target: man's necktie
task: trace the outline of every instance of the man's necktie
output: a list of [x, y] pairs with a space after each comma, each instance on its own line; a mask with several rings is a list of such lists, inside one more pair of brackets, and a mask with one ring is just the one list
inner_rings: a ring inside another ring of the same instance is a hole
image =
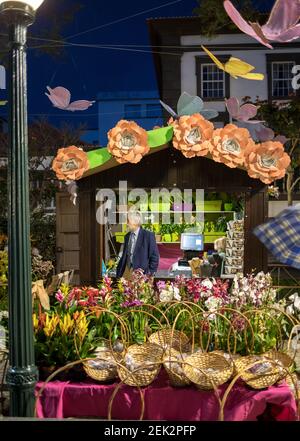
[[128, 265], [130, 268], [132, 267], [133, 255], [135, 244], [135, 240], [136, 238], [134, 233], [132, 232], [130, 235], [128, 246]]

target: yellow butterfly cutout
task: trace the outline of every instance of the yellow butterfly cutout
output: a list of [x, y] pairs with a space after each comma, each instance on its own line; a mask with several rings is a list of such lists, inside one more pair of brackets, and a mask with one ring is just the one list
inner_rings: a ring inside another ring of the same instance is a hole
[[251, 80], [264, 80], [264, 75], [259, 73], [251, 73], [255, 68], [255, 67], [239, 59], [234, 57], [230, 57], [230, 59], [224, 64], [213, 55], [208, 49], [201, 45], [202, 48], [214, 62], [217, 66], [220, 69], [231, 75], [232, 77], [236, 79], [239, 77]]
[[0, 106], [3, 106], [7, 104], [7, 101], [0, 101]]

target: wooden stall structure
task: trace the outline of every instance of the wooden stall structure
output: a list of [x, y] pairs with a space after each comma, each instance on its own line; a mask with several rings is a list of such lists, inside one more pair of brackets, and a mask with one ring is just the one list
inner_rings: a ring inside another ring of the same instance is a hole
[[260, 181], [249, 177], [246, 171], [238, 169], [231, 169], [223, 164], [217, 163], [207, 158], [197, 157], [187, 160], [182, 154], [171, 147], [167, 147], [143, 158], [139, 164], [125, 164], [106, 169], [100, 172], [95, 171], [84, 177], [78, 181], [79, 218], [80, 284], [95, 284], [101, 276], [101, 264], [105, 254], [104, 228], [96, 222], [97, 203], [96, 196], [98, 190], [105, 188], [119, 188], [119, 181], [127, 181], [128, 188], [157, 188], [201, 189], [212, 192], [245, 193], [245, 215], [244, 272], [267, 270], [267, 251], [252, 233], [254, 227], [266, 221], [268, 213], [266, 186]]

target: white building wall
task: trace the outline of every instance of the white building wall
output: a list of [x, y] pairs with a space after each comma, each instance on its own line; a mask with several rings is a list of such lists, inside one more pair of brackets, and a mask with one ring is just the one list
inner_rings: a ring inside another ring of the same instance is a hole
[[[213, 52], [216, 57], [230, 54], [256, 67], [254, 72], [263, 73], [266, 78], [262, 81], [256, 81], [246, 80], [241, 78], [237, 79], [230, 77], [230, 94], [240, 99], [246, 96], [250, 96], [253, 101], [258, 95], [260, 99], [267, 99], [268, 95], [266, 61], [266, 54], [287, 53], [294, 53], [295, 49], [291, 48], [276, 50], [262, 49], [253, 48], [253, 50], [239, 48], [239, 44], [251, 43], [255, 43], [253, 39], [244, 35], [231, 34], [227, 35], [223, 34], [216, 37], [212, 40], [201, 36], [185, 36], [181, 37], [181, 46], [199, 45], [199, 50], [191, 52], [184, 53], [181, 60], [181, 90], [193, 95], [197, 95], [196, 60], [195, 56], [208, 56], [201, 48], [201, 45], [215, 44], [214, 45], [220, 44], [220, 50], [214, 50]], [[225, 111], [225, 104], [218, 102], [208, 102], [207, 107], [212, 107], [220, 111]], [[222, 50], [223, 44], [237, 44], [237, 50], [229, 49]]]

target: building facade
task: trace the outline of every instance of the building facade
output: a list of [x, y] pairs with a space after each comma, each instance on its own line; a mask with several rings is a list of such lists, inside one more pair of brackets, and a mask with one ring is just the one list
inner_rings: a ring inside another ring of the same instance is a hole
[[120, 119], [133, 120], [146, 130], [150, 130], [155, 126], [162, 125], [162, 109], [159, 102], [159, 96], [157, 91], [153, 90], [154, 91], [136, 91], [114, 92], [107, 92], [99, 93], [97, 98], [98, 100], [99, 136], [99, 142], [101, 146], [107, 146], [107, 132], [118, 123]]
[[[202, 97], [206, 104], [206, 108], [213, 108], [219, 111], [219, 116], [214, 121], [217, 126], [229, 122], [229, 116], [226, 110], [224, 102], [225, 98], [234, 97], [241, 99], [247, 96], [254, 102], [257, 98], [264, 100], [288, 100], [299, 94], [300, 90], [293, 90], [292, 83], [293, 74], [292, 70], [295, 65], [300, 65], [300, 40], [287, 44], [274, 44], [274, 50], [270, 50], [253, 39], [237, 30], [237, 32], [222, 30], [221, 33], [212, 38], [207, 38], [201, 34], [200, 22], [198, 17], [184, 17], [180, 18], [161, 18], [148, 20], [150, 39], [154, 50], [153, 54], [160, 96], [162, 100], [174, 108], [181, 93], [185, 92]], [[263, 81], [251, 81], [240, 78], [235, 79], [219, 69], [201, 48], [201, 44], [205, 46], [223, 63], [233, 56], [255, 66], [255, 72], [263, 73], [265, 77]]]

